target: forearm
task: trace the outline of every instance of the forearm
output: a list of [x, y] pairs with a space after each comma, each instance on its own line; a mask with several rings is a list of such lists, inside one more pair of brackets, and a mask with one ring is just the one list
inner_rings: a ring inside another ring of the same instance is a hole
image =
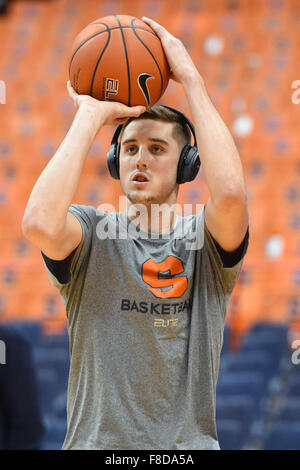
[[227, 127], [211, 101], [208, 94], [203, 80], [200, 75], [195, 74], [183, 84], [190, 108], [195, 130], [200, 159], [205, 178], [207, 183], [211, 198], [216, 204], [226, 199], [235, 199], [244, 198], [246, 192], [242, 166], [240, 158], [233, 139]]
[[35, 184], [29, 198], [23, 218], [23, 226], [46, 231], [47, 233], [55, 235], [64, 226], [68, 210], [78, 186], [79, 181], [87, 154], [100, 126], [93, 125], [89, 119], [89, 111], [80, 107], [76, 114], [72, 124], [65, 138], [56, 152], [42, 172]]

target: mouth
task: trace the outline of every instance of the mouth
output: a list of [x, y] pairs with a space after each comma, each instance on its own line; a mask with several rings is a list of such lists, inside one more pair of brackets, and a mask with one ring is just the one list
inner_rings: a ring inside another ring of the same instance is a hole
[[142, 186], [146, 185], [149, 181], [149, 180], [148, 176], [144, 173], [140, 172], [136, 173], [135, 174], [130, 181], [134, 182], [132, 183], [138, 186]]

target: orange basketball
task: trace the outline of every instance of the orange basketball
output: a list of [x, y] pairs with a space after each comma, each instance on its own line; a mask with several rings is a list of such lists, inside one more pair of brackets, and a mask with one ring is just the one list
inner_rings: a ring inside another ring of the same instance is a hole
[[137, 18], [125, 15], [116, 15], [101, 18], [87, 25], [76, 37], [73, 43], [69, 65], [69, 75], [72, 86], [79, 94], [86, 94], [102, 101], [117, 101], [129, 106], [142, 105], [150, 107], [156, 103], [163, 94], [168, 84], [170, 73], [169, 67], [159, 38], [149, 25]]

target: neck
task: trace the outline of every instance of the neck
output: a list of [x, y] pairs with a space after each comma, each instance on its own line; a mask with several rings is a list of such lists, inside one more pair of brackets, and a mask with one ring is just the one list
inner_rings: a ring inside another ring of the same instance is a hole
[[168, 203], [158, 204], [151, 204], [133, 203], [127, 199], [127, 215], [130, 220], [142, 230], [145, 232], [157, 233], [162, 234], [171, 232], [175, 225], [177, 216], [176, 215], [176, 203], [172, 204]]

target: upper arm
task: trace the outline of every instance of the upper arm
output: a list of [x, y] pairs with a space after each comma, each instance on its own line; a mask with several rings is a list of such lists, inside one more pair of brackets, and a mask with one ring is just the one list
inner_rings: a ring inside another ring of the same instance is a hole
[[249, 223], [248, 209], [246, 201], [223, 200], [225, 201], [217, 206], [216, 206], [210, 197], [205, 207], [205, 222], [208, 229], [213, 238], [214, 238], [225, 251], [230, 252], [236, 250], [242, 242], [246, 234]]
[[49, 258], [53, 260], [62, 260], [69, 256], [79, 245], [82, 239], [82, 229], [81, 224], [77, 218], [69, 211], [67, 214], [65, 225], [61, 233], [54, 237], [51, 237], [42, 231], [29, 231], [25, 236], [30, 240]]

